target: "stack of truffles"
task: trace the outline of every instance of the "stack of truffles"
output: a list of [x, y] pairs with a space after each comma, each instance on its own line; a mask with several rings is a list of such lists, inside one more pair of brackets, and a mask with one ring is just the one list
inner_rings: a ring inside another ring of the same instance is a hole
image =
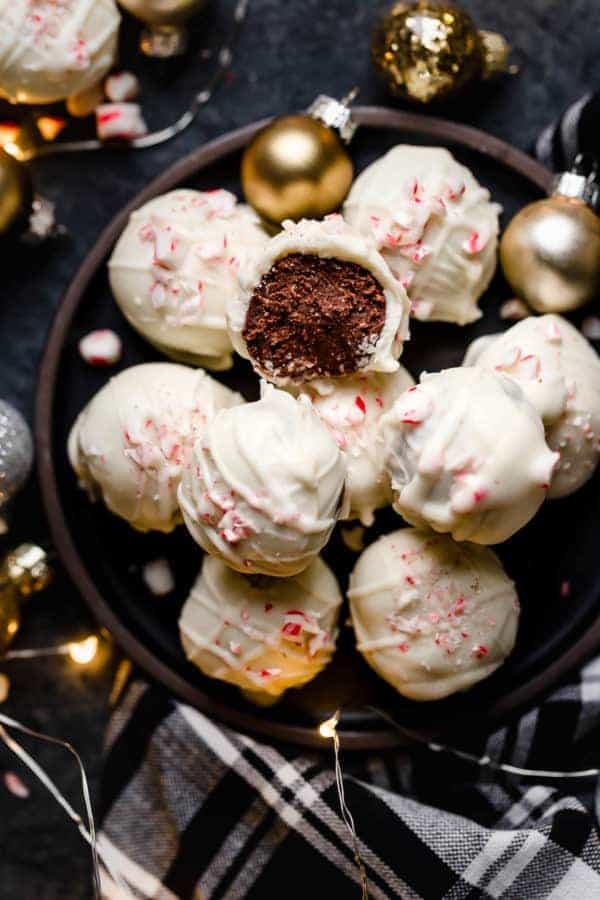
[[[208, 676], [235, 684], [255, 703], [273, 703], [286, 689], [303, 685], [327, 666], [334, 652], [343, 597], [335, 575], [319, 556], [338, 522], [353, 519], [372, 526], [375, 511], [390, 505], [409, 525], [373, 541], [360, 556], [350, 577], [348, 597], [357, 648], [374, 670], [406, 698], [433, 701], [473, 685], [499, 668], [514, 647], [520, 611], [516, 588], [489, 546], [505, 541], [533, 517], [547, 497], [566, 496], [591, 477], [600, 457], [600, 360], [583, 336], [561, 316], [528, 317], [501, 335], [476, 340], [460, 367], [422, 375], [417, 385], [398, 361], [408, 336], [410, 316], [466, 324], [481, 316], [477, 303], [496, 267], [499, 208], [470, 173], [444, 149], [397, 146], [358, 176], [342, 213], [317, 221], [284, 222], [282, 230], [270, 239], [253, 212], [226, 191], [177, 190], [134, 212], [109, 261], [110, 281], [116, 301], [134, 329], [176, 361], [135, 366], [112, 378], [81, 412], [69, 437], [69, 457], [83, 487], [138, 530], [170, 531], [182, 522], [206, 555], [179, 622], [186, 655]], [[234, 351], [248, 360], [261, 380], [261, 398], [251, 403], [188, 362], [218, 371], [233, 366]]]

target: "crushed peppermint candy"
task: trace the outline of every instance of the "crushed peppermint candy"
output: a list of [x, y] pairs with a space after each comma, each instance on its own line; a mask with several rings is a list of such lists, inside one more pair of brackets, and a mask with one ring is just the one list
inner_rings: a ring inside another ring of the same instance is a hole
[[3, 775], [3, 780], [6, 788], [14, 796], [20, 799], [25, 799], [29, 797], [30, 791], [17, 774], [11, 771], [5, 771]]
[[474, 255], [479, 253], [483, 250], [487, 243], [487, 237], [483, 236], [480, 231], [474, 230], [463, 243], [463, 250], [470, 255]]
[[131, 140], [143, 136], [149, 132], [142, 115], [141, 108], [138, 104], [130, 103], [112, 103], [99, 105], [96, 110], [96, 119], [97, 135], [100, 140], [110, 140], [114, 139]]
[[120, 360], [122, 353], [122, 342], [120, 338], [116, 333], [109, 329], [99, 329], [89, 333], [81, 339], [78, 346], [81, 357], [89, 364], [93, 366], [108, 366], [113, 365]]
[[122, 71], [111, 75], [106, 79], [104, 86], [105, 95], [111, 102], [116, 103], [133, 100], [138, 96], [140, 88], [138, 78], [132, 72], [126, 71]]
[[166, 596], [174, 591], [175, 587], [175, 579], [170, 565], [166, 558], [159, 558], [144, 565], [142, 572], [142, 577], [146, 585], [154, 596], [161, 597]]
[[499, 310], [500, 318], [504, 320], [514, 321], [518, 321], [528, 317], [531, 315], [531, 311], [527, 305], [521, 300], [517, 298], [513, 298], [502, 303]]

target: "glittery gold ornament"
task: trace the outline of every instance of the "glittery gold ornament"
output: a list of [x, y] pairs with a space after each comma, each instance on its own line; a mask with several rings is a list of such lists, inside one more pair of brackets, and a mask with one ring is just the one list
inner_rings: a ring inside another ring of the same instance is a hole
[[6, 152], [0, 149], [0, 237], [17, 232], [21, 226], [25, 225], [30, 211], [33, 195], [31, 183], [26, 168]]
[[121, 6], [141, 21], [147, 26], [141, 36], [140, 47], [147, 56], [168, 57], [180, 54], [185, 50], [187, 41], [185, 23], [194, 15], [207, 5], [208, 0], [118, 0]]
[[458, 7], [448, 3], [437, 3], [433, 0], [421, 0], [415, 3], [396, 3], [383, 17], [375, 28], [371, 49], [372, 59], [389, 92], [394, 96], [426, 104], [449, 96], [475, 80], [488, 77], [496, 72], [508, 71], [507, 63], [509, 48], [503, 37], [496, 33], [477, 30], [470, 16]]
[[343, 145], [351, 140], [356, 127], [352, 120], [349, 105], [357, 92], [353, 92], [340, 102], [325, 96], [319, 96], [306, 113], [277, 118], [257, 134], [244, 153], [241, 169], [242, 186], [247, 200], [264, 219], [273, 224], [280, 224], [284, 219], [319, 218], [339, 208], [350, 188], [353, 176], [353, 165]]
[[543, 313], [562, 313], [578, 308], [600, 294], [600, 218], [587, 203], [596, 187], [580, 169], [577, 160], [574, 169], [559, 176], [554, 193], [550, 197], [530, 204], [519, 211], [506, 228], [500, 243], [500, 260], [506, 278], [517, 295], [536, 311]]
[[23, 486], [31, 469], [33, 458], [33, 447], [31, 434], [27, 424], [19, 412], [9, 404], [0, 399], [0, 534], [5, 533], [8, 529], [4, 516], [6, 508]]
[[4, 653], [20, 628], [22, 601], [32, 594], [42, 590], [50, 583], [52, 576], [46, 553], [42, 548], [33, 544], [26, 543], [21, 545], [4, 557], [0, 562], [0, 653]]

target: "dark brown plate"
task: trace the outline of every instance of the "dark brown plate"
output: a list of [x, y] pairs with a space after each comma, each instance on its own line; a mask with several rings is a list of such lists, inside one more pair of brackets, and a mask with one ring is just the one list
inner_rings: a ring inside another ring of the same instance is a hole
[[[497, 551], [517, 584], [524, 609], [516, 651], [502, 670], [466, 694], [429, 705], [404, 700], [373, 674], [353, 648], [351, 629], [343, 627], [338, 650], [332, 665], [307, 688], [289, 692], [281, 703], [265, 711], [250, 706], [234, 688], [205, 678], [185, 660], [177, 636], [177, 615], [200, 564], [201, 553], [182, 527], [170, 536], [137, 534], [99, 504], [91, 505], [77, 486], [64, 452], [68, 431], [81, 406], [105, 383], [107, 373], [84, 365], [76, 352], [78, 339], [94, 327], [112, 327], [126, 339], [122, 367], [158, 358], [158, 354], [128, 327], [110, 296], [104, 264], [131, 211], [156, 195], [183, 184], [202, 189], [224, 186], [239, 194], [239, 153], [264, 122], [259, 122], [216, 139], [175, 164], [132, 200], [104, 231], [77, 274], [55, 317], [42, 361], [36, 404], [36, 433], [39, 476], [54, 543], [68, 571], [90, 607], [132, 659], [186, 702], [239, 729], [305, 745], [321, 744], [316, 725], [339, 704], [346, 708], [339, 731], [346, 748], [380, 748], [398, 743], [398, 734], [366, 707], [368, 703], [383, 709], [397, 721], [421, 733], [458, 734], [472, 723], [490, 727], [536, 700], [562, 676], [600, 646], [597, 537], [600, 503], [597, 478], [572, 498], [547, 504], [532, 523]], [[387, 109], [366, 107], [355, 110], [361, 126], [351, 149], [358, 171], [397, 142], [447, 145], [503, 203], [505, 221], [522, 205], [542, 195], [549, 187], [551, 174], [530, 158], [497, 139], [464, 125]], [[498, 315], [499, 302], [511, 295], [499, 273], [483, 300], [484, 318], [466, 329], [440, 323], [416, 324], [402, 361], [415, 374], [460, 363], [467, 343], [477, 335], [505, 328]], [[150, 596], [139, 575], [142, 564], [161, 555], [169, 558], [177, 575], [177, 590], [174, 599], [160, 601]], [[336, 533], [325, 554], [344, 587], [354, 558]], [[251, 397], [256, 396], [257, 380], [242, 361], [220, 379]], [[368, 540], [402, 524], [390, 510], [381, 512]], [[560, 584], [567, 579], [571, 584], [570, 598], [561, 597]]]

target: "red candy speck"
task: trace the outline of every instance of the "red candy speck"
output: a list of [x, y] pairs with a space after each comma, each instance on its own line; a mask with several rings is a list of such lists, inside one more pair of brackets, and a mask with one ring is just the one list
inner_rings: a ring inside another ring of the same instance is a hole
[[355, 399], [355, 404], [358, 408], [363, 414], [366, 414], [366, 406], [364, 401], [362, 397], [358, 396]]

